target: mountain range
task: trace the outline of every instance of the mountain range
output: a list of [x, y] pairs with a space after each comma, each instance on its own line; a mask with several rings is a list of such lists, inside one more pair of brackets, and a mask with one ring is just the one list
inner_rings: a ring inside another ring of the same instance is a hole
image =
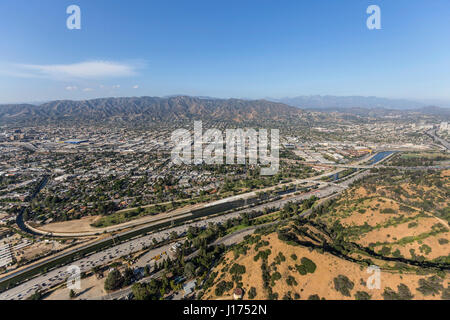
[[[16, 125], [77, 122], [90, 123], [152, 124], [156, 123], [160, 124], [196, 120], [206, 120], [253, 124], [262, 124], [268, 121], [280, 124], [290, 122], [307, 124], [334, 121], [338, 119], [347, 120], [361, 120], [368, 117], [382, 117], [426, 115], [450, 117], [450, 109], [435, 107], [424, 107], [417, 104], [412, 104], [416, 109], [409, 110], [390, 108], [385, 107], [390, 104], [389, 99], [375, 98], [319, 96], [301, 97], [279, 101], [234, 99], [221, 99], [206, 97], [176, 96], [168, 97], [140, 97], [106, 98], [76, 101], [70, 100], [58, 100], [37, 105], [29, 104], [10, 104], [0, 105], [0, 124], [12, 124]], [[405, 100], [395, 102], [397, 108], [408, 106]]]
[[[336, 110], [345, 109], [349, 110], [354, 108], [371, 109], [405, 110], [415, 110], [425, 108], [431, 105], [430, 103], [401, 99], [393, 99], [370, 96], [369, 97], [359, 96], [354, 96], [311, 95], [307, 96], [301, 96], [289, 98], [289, 97], [280, 99], [268, 98], [268, 100], [279, 102], [305, 109], [324, 110], [329, 110], [331, 109]], [[446, 106], [449, 102], [440, 101]]]
[[213, 120], [239, 122], [263, 121], [268, 120], [274, 121], [300, 118], [304, 112], [297, 108], [280, 103], [262, 100], [219, 99], [183, 96], [165, 97], [167, 98], [153, 97], [107, 98], [79, 101], [63, 100], [50, 102], [39, 105], [24, 104], [0, 105], [0, 123], [12, 123], [49, 122], [81, 121], [88, 122], [104, 121], [111, 122], [131, 122], [135, 121], [158, 122], [193, 120]]

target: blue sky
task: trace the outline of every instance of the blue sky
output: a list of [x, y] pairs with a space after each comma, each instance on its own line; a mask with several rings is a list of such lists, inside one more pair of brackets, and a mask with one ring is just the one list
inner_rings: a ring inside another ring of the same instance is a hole
[[[371, 95], [395, 98], [450, 100], [450, 1], [446, 0], [371, 0], [304, 0], [178, 0], [126, 0], [1, 0], [0, 5], [0, 103], [89, 98], [111, 96], [158, 96], [181, 94], [244, 98], [280, 97], [317, 94], [344, 95]], [[68, 30], [66, 26], [66, 8], [73, 3], [81, 7], [81, 30]], [[381, 30], [370, 30], [366, 27], [367, 7], [373, 3], [381, 7]]]

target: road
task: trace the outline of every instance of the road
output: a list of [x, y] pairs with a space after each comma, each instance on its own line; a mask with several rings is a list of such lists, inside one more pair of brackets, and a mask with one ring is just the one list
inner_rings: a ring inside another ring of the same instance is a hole
[[[200, 221], [186, 224], [161, 231], [122, 243], [98, 253], [95, 253], [76, 261], [71, 264], [79, 267], [82, 272], [86, 272], [97, 266], [105, 265], [112, 262], [118, 258], [144, 249], [145, 247], [153, 244], [153, 239], [159, 242], [169, 239], [170, 233], [174, 231], [180, 234], [186, 232], [190, 226], [205, 227], [210, 223], [224, 223], [226, 220], [239, 217], [241, 213], [256, 210], [261, 210], [265, 208], [281, 208], [289, 202], [307, 199], [314, 195], [320, 198], [329, 196], [343, 190], [343, 186], [328, 184], [324, 188], [303, 194], [282, 199], [250, 208], [218, 216], [210, 218], [206, 218]], [[69, 274], [67, 271], [67, 266], [63, 266], [44, 274], [40, 275], [21, 284], [0, 294], [0, 300], [21, 299], [25, 299], [31, 295], [37, 290], [44, 289], [55, 286], [65, 281]]]
[[169, 213], [161, 215], [163, 216], [149, 216], [134, 220], [125, 223], [104, 228], [99, 228], [98, 230], [85, 232], [71, 232], [69, 233], [53, 232], [38, 229], [26, 224], [26, 227], [35, 234], [40, 234], [45, 236], [62, 237], [66, 237], [70, 238], [77, 237], [87, 237], [99, 235], [99, 234], [117, 232], [132, 228], [141, 227], [147, 227], [180, 218], [189, 216], [193, 216], [193, 211], [199, 209], [206, 208], [224, 203], [231, 202], [238, 200], [247, 200], [256, 197], [258, 192], [266, 192], [285, 186], [307, 183], [320, 183], [312, 179], [297, 179], [292, 182], [253, 191], [233, 196], [207, 203], [202, 203], [179, 208]]
[[[255, 230], [264, 225], [259, 225], [240, 230], [216, 240], [214, 243], [210, 244], [210, 246], [223, 244], [229, 246], [243, 241], [244, 237], [247, 235], [253, 234]], [[132, 293], [132, 286], [128, 287], [120, 290], [110, 294], [100, 297], [91, 300], [117, 300], [122, 299], [128, 296]], [[140, 280], [139, 283], [147, 283], [153, 279], [161, 277], [164, 271], [160, 271], [155, 273], [150, 276]], [[156, 249], [148, 255], [153, 256], [156, 252], [156, 254], [160, 254], [166, 250], [168, 250], [172, 244]], [[186, 262], [198, 255], [199, 251], [197, 251], [184, 258]], [[266, 225], [273, 224], [273, 222], [271, 223], [263, 224]], [[179, 297], [181, 297], [184, 295], [180, 294]], [[137, 266], [140, 263], [136, 263]]]
[[[161, 256], [161, 260], [165, 260], [168, 256], [172, 257], [174, 253], [171, 253], [170, 249], [173, 243], [171, 243], [151, 250], [139, 259], [133, 267], [144, 267], [149, 264], [150, 266], [154, 265], [155, 261], [153, 258], [158, 255]], [[117, 300], [126, 297], [132, 293], [132, 286], [130, 286], [120, 290], [101, 297], [94, 298], [89, 300]], [[150, 276], [145, 278], [138, 281], [140, 283], [147, 283], [152, 279], [161, 277], [164, 271], [158, 271]]]

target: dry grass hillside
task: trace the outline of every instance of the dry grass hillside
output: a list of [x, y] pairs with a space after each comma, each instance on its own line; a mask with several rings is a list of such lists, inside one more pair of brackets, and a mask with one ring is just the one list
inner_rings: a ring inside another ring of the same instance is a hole
[[[245, 241], [229, 249], [214, 269], [206, 284], [202, 299], [230, 299], [234, 288], [243, 287], [245, 299], [450, 299], [449, 277], [450, 265], [450, 235], [448, 221], [450, 171], [424, 172], [385, 170], [358, 183], [337, 199], [317, 207], [312, 215], [305, 219], [296, 217], [259, 231], [255, 235], [247, 237]], [[372, 273], [368, 273], [368, 266], [380, 267], [380, 289], [368, 289]], [[434, 205], [428, 206], [430, 200]]]

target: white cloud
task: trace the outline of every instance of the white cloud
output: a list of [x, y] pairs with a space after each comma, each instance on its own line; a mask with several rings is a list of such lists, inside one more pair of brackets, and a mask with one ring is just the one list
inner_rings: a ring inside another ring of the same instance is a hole
[[90, 92], [94, 90], [91, 88], [84, 88], [83, 91], [86, 92]]
[[15, 73], [23, 77], [42, 77], [58, 79], [66, 79], [70, 78], [87, 79], [103, 78], [122, 77], [126, 77], [136, 75], [137, 66], [130, 64], [107, 61], [89, 61], [80, 63], [68, 64], [40, 65], [30, 64], [24, 64], [14, 65]]
[[67, 86], [65, 89], [69, 91], [74, 91], [78, 89], [76, 86]]
[[138, 89], [139, 87], [139, 85], [135, 85], [134, 84], [133, 89]]
[[117, 89], [121, 87], [120, 85], [113, 85], [112, 87], [113, 89]]

